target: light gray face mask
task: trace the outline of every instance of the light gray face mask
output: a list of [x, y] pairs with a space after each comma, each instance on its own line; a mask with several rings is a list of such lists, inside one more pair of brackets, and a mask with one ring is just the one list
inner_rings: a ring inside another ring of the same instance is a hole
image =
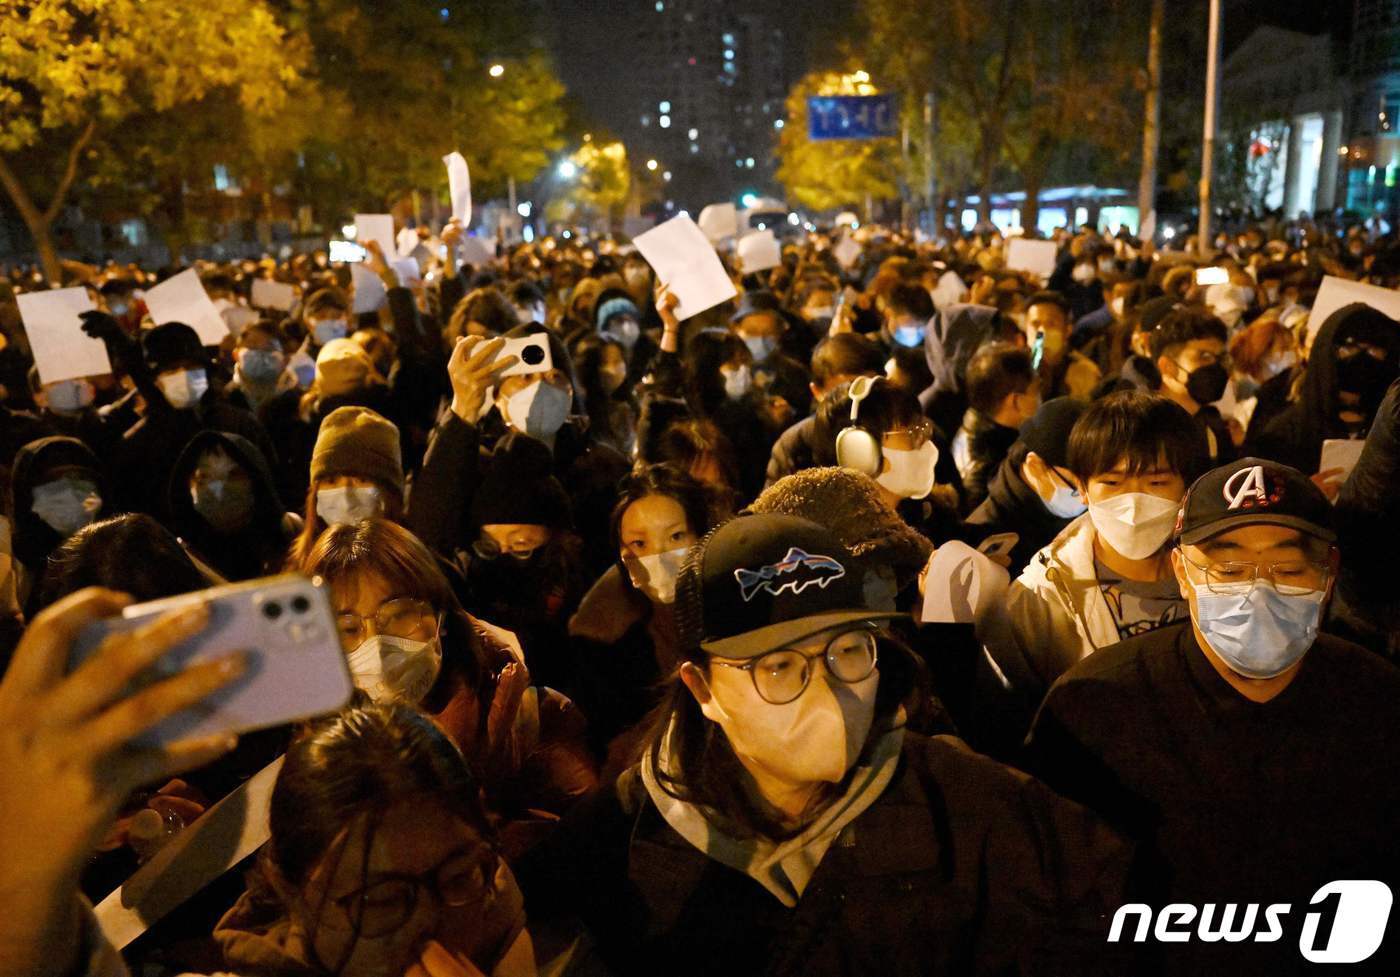
[[95, 486], [90, 482], [83, 479], [64, 477], [34, 487], [31, 511], [57, 533], [66, 538], [95, 520], [102, 507], [103, 501]]
[[380, 489], [374, 486], [358, 487], [352, 485], [336, 488], [324, 488], [317, 491], [317, 513], [329, 525], [354, 524], [382, 514], [384, 510], [383, 497]]
[[1324, 590], [1294, 596], [1280, 593], [1273, 585], [1261, 580], [1234, 593], [1214, 593], [1204, 585], [1192, 584], [1196, 597], [1197, 625], [1209, 646], [1233, 671], [1248, 678], [1265, 679], [1277, 676], [1299, 661], [1312, 645], [1317, 636]]

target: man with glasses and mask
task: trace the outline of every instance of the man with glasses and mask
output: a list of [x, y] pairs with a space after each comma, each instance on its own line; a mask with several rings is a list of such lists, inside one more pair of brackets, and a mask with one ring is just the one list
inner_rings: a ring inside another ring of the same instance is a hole
[[1138, 903], [1259, 906], [1259, 931], [1266, 928], [1261, 907], [1287, 903], [1293, 916], [1282, 918], [1286, 936], [1277, 942], [1196, 940], [1167, 944], [1160, 950], [1168, 973], [1293, 973], [1299, 965], [1298, 934], [1315, 892], [1334, 880], [1379, 879], [1394, 887], [1400, 879], [1400, 848], [1393, 822], [1400, 805], [1400, 768], [1392, 742], [1400, 723], [1400, 671], [1359, 647], [1320, 632], [1338, 568], [1331, 506], [1317, 486], [1296, 470], [1255, 457], [1208, 472], [1189, 489], [1179, 513], [1171, 562], [1189, 606], [1191, 621], [1136, 637], [1093, 655], [1063, 675], [1048, 693], [1027, 741], [1027, 766], [1057, 790], [1094, 808], [1140, 844]]

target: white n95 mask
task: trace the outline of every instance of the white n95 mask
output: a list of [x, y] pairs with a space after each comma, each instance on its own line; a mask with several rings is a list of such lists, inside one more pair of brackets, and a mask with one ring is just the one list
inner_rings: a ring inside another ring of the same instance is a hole
[[1137, 560], [1146, 559], [1161, 549], [1174, 531], [1179, 502], [1146, 493], [1133, 492], [1115, 496], [1102, 502], [1091, 502], [1088, 507], [1090, 519], [1096, 532], [1117, 552], [1129, 559]]
[[623, 560], [633, 586], [655, 603], [670, 604], [674, 602], [677, 576], [689, 549], [683, 547], [644, 557], [627, 556]]

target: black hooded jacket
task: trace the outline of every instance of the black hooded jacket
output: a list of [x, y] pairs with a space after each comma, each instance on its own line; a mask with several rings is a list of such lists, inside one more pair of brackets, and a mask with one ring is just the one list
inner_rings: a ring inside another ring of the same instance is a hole
[[961, 303], [945, 308], [933, 317], [925, 334], [925, 356], [933, 381], [918, 397], [925, 412], [941, 431], [957, 431], [968, 405], [965, 381], [967, 365], [981, 346], [999, 338], [999, 311], [993, 307]]
[[104, 501], [103, 514], [112, 510], [111, 497], [98, 459], [87, 446], [75, 438], [51, 436], [26, 444], [16, 455], [11, 472], [9, 497], [14, 523], [12, 548], [15, 559], [37, 579], [49, 555], [65, 539], [32, 511], [35, 487], [53, 480], [66, 470], [92, 481]]
[[1360, 334], [1389, 344], [1391, 365], [1400, 357], [1400, 326], [1380, 312], [1360, 303], [1353, 303], [1333, 312], [1321, 326], [1312, 345], [1298, 400], [1269, 423], [1260, 435], [1254, 449], [1258, 455], [1291, 466], [1308, 475], [1317, 473], [1320, 466], [1322, 443], [1325, 439], [1346, 438], [1352, 436], [1338, 416], [1338, 393], [1340, 389], [1337, 350], [1340, 340]]
[[[169, 526], [190, 549], [227, 579], [234, 581], [250, 579], [277, 571], [282, 565], [288, 546], [300, 528], [300, 518], [286, 511], [280, 501], [271, 469], [264, 455], [253, 443], [240, 436], [220, 431], [206, 430], [195, 435], [181, 452], [172, 469], [168, 490]], [[201, 455], [215, 446], [222, 448], [253, 480], [254, 508], [251, 524], [234, 534], [218, 534], [194, 508], [189, 483], [191, 475]]]

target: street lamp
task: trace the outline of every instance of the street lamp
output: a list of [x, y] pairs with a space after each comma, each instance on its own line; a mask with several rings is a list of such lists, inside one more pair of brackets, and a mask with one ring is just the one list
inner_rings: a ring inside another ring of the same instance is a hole
[[577, 173], [577, 166], [570, 160], [565, 160], [558, 165], [557, 172], [560, 178], [567, 180], [574, 178]]
[[646, 164], [646, 168], [650, 171], [656, 171], [658, 168], [658, 161], [654, 159], [649, 159]]
[[491, 78], [500, 78], [505, 72], [505, 68], [503, 64], [497, 63], [491, 65], [488, 71]]

